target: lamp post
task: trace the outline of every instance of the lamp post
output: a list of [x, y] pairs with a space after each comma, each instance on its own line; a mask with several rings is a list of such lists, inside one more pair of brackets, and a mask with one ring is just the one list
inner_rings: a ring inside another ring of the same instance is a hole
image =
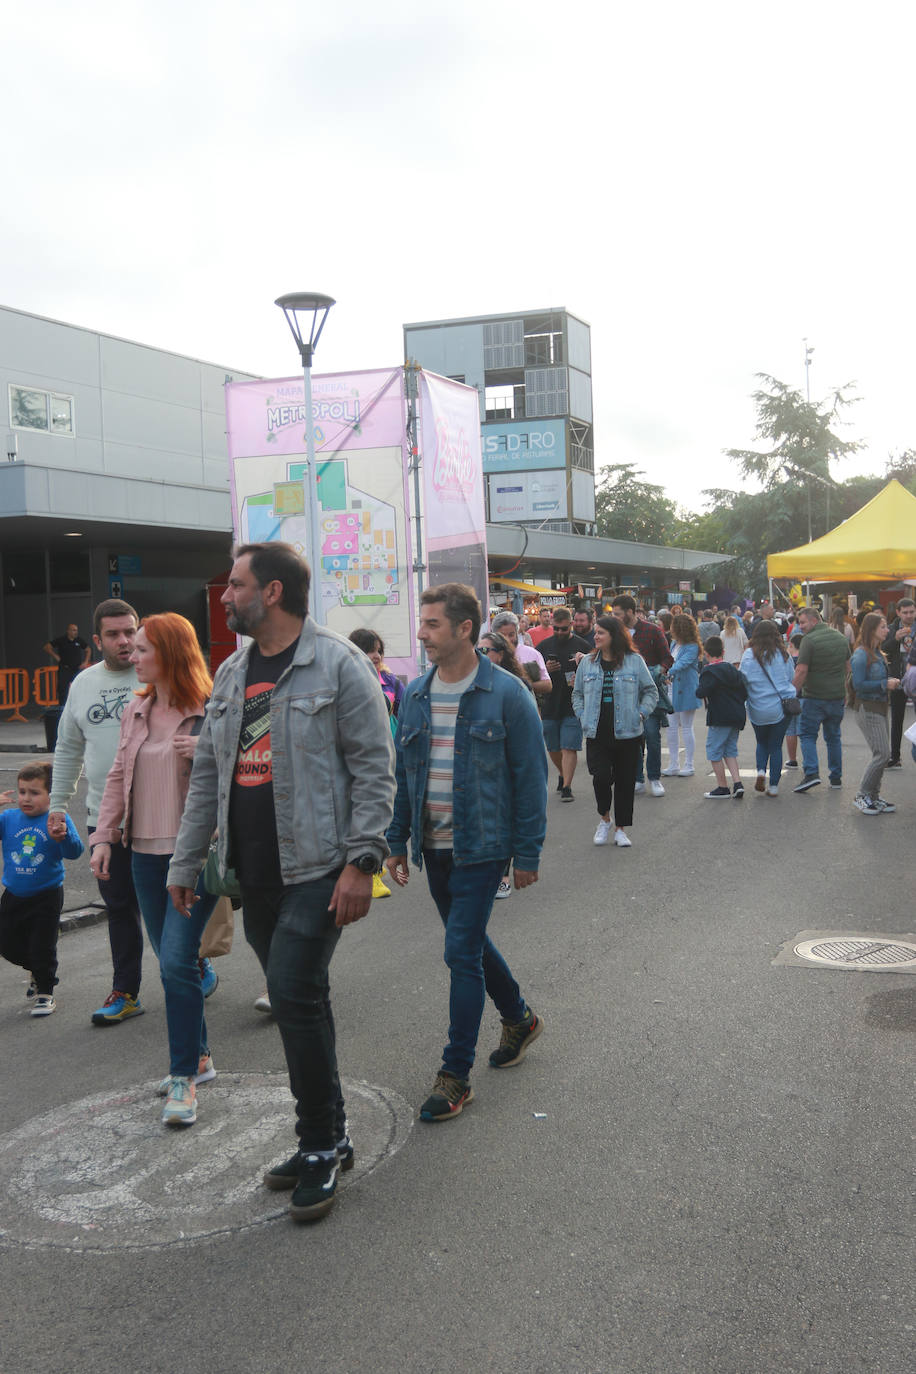
[[320, 530], [317, 471], [317, 462], [315, 453], [311, 379], [312, 358], [330, 309], [335, 303], [334, 299], [326, 295], [312, 292], [294, 292], [281, 296], [274, 303], [282, 309], [298, 348], [304, 375], [305, 397], [307, 469], [309, 513], [309, 560], [311, 572], [312, 614], [317, 623], [323, 625], [325, 621], [321, 592]]

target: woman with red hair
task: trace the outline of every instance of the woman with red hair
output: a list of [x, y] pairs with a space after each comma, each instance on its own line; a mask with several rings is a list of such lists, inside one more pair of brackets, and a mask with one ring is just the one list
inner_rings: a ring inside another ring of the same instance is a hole
[[158, 1089], [166, 1099], [161, 1119], [168, 1125], [191, 1125], [196, 1119], [196, 1084], [214, 1079], [215, 1071], [208, 1047], [198, 953], [202, 932], [217, 900], [198, 884], [198, 898], [189, 918], [179, 914], [170, 899], [165, 881], [187, 793], [195, 747], [212, 682], [190, 621], [177, 614], [167, 613], [146, 617], [139, 626], [131, 658], [143, 688], [123, 712], [117, 756], [107, 779], [96, 828], [91, 838], [93, 872], [100, 881], [108, 878], [112, 843], [130, 846], [132, 876], [149, 941], [158, 957], [165, 996], [171, 1070]]

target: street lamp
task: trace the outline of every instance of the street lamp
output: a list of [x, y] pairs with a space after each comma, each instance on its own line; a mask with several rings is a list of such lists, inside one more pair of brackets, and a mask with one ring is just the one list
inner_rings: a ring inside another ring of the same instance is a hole
[[282, 309], [298, 348], [304, 374], [305, 396], [307, 467], [309, 512], [309, 561], [311, 570], [312, 614], [317, 623], [323, 625], [325, 620], [321, 592], [320, 532], [317, 473], [312, 407], [311, 371], [313, 355], [331, 307], [335, 304], [335, 300], [327, 295], [311, 292], [294, 292], [281, 296], [274, 303]]

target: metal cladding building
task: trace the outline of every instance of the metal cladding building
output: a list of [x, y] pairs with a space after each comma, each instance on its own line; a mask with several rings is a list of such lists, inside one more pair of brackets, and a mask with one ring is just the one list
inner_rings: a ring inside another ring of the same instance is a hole
[[226, 381], [247, 379], [248, 374], [0, 306], [0, 392], [5, 410], [0, 468], [0, 664], [30, 668], [47, 661], [40, 647], [74, 621], [88, 639], [93, 605], [110, 595], [122, 595], [143, 615], [168, 608], [185, 614], [207, 640], [206, 583], [228, 568], [231, 531], [224, 389]]

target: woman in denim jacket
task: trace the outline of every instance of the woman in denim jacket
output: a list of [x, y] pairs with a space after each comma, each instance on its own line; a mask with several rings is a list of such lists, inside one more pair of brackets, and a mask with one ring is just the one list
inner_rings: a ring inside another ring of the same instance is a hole
[[881, 647], [888, 634], [887, 620], [881, 613], [869, 613], [863, 618], [851, 661], [851, 683], [855, 699], [855, 719], [873, 754], [860, 783], [854, 804], [863, 814], [875, 815], [894, 811], [896, 807], [879, 797], [880, 784], [890, 757], [890, 742], [888, 726], [888, 691], [899, 687], [899, 679], [888, 677], [887, 662]]
[[658, 704], [658, 689], [644, 660], [635, 650], [625, 626], [615, 616], [601, 616], [595, 626], [595, 651], [580, 660], [572, 693], [572, 704], [586, 739], [586, 758], [600, 819], [594, 838], [595, 845], [607, 844], [611, 827], [610, 810], [613, 795], [615, 832], [614, 843], [619, 847], [631, 847], [625, 827], [632, 825], [634, 793], [645, 719]]
[[[699, 677], [699, 661], [701, 646], [697, 624], [690, 615], [680, 614], [672, 620], [672, 649], [674, 662], [668, 673], [672, 688], [671, 695], [674, 712], [669, 718], [668, 731], [669, 766], [661, 771], [664, 776], [692, 776], [694, 772], [694, 755], [695, 743], [693, 720], [699, 704], [696, 693]], [[684, 744], [684, 767], [679, 767], [680, 737], [682, 733]]]
[[[756, 758], [757, 774], [755, 790], [776, 798], [782, 769], [782, 746], [788, 724], [783, 705], [784, 698], [797, 696], [793, 681], [794, 663], [776, 622], [761, 620], [753, 631], [749, 648], [744, 651], [739, 669], [746, 686], [748, 715], [756, 736]], [[769, 782], [766, 774], [769, 766]]]

